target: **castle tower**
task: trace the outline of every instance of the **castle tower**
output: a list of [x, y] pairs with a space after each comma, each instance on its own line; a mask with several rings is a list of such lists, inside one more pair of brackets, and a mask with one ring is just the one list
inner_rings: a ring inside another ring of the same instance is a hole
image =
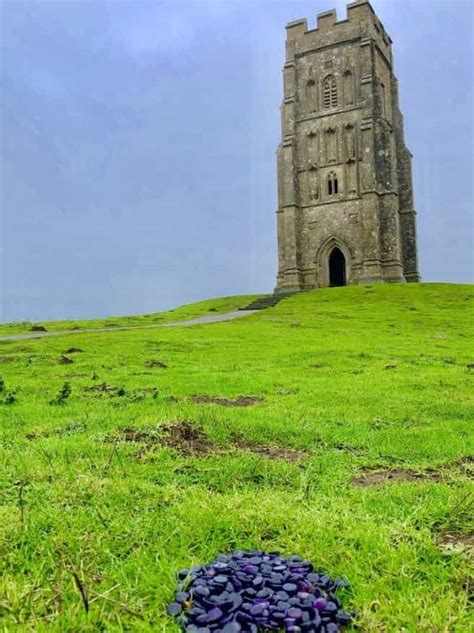
[[279, 266], [276, 293], [327, 286], [377, 282], [419, 282], [410, 151], [405, 146], [402, 114], [399, 110], [397, 80], [393, 71], [391, 40], [367, 0], [360, 0], [347, 6], [348, 18], [338, 22], [334, 9], [317, 15], [317, 28], [308, 30], [306, 19], [293, 22], [287, 25], [286, 62], [283, 69], [284, 93], [282, 108], [282, 139], [278, 149], [278, 234]]

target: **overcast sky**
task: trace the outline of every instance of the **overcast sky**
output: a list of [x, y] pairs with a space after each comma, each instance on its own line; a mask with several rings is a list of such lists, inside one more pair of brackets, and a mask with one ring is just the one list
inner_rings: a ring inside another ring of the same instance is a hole
[[[304, 16], [313, 27], [316, 13], [336, 7], [339, 19], [345, 18], [345, 3], [338, 0], [87, 0], [0, 0], [1, 34], [1, 321], [30, 320], [150, 312], [213, 296], [273, 291], [276, 270], [276, 150], [280, 133], [281, 69], [284, 57], [285, 23]], [[417, 207], [421, 273], [425, 281], [471, 282], [473, 278], [472, 73], [473, 3], [469, 0], [374, 0], [373, 5], [394, 42], [395, 71], [399, 79], [401, 107], [405, 116], [407, 143], [414, 155], [415, 201]]]

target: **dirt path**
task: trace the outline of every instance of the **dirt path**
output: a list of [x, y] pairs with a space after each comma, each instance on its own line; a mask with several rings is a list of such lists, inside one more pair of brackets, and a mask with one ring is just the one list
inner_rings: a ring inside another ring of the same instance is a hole
[[160, 324], [110, 327], [57, 331], [33, 332], [6, 336], [0, 337], [0, 342], [23, 340], [55, 336], [86, 333], [107, 332], [141, 329], [147, 329], [163, 327], [176, 327], [180, 326], [185, 327], [202, 324], [206, 324], [229, 321], [257, 312], [257, 310], [247, 310], [243, 311], [234, 311], [226, 313], [214, 315], [209, 315], [188, 320]]

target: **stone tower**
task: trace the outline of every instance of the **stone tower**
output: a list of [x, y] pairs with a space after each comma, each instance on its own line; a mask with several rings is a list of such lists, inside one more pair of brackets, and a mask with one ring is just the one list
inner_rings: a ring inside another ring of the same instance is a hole
[[279, 269], [276, 289], [277, 293], [327, 286], [377, 282], [419, 282], [410, 151], [405, 146], [402, 114], [399, 109], [397, 80], [394, 73], [390, 38], [367, 0], [360, 0], [347, 6], [347, 20], [338, 21], [334, 9], [317, 15], [317, 28], [308, 30], [306, 19], [295, 21], [287, 25], [286, 62], [283, 69], [284, 93], [282, 108], [282, 139], [278, 149], [278, 225]]

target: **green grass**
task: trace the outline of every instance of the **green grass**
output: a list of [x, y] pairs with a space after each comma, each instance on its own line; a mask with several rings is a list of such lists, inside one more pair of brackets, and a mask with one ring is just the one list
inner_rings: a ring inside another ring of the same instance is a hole
[[[346, 608], [358, 610], [358, 629], [365, 632], [466, 632], [473, 626], [468, 612], [469, 552], [462, 544], [472, 532], [472, 489], [466, 457], [473, 454], [473, 292], [470, 286], [423, 284], [328, 289], [294, 295], [272, 309], [232, 322], [196, 326], [87, 333], [0, 344], [0, 371], [7, 390], [16, 389], [16, 403], [0, 405], [2, 506], [0, 510], [1, 559], [4, 572], [0, 593], [0, 611], [6, 631], [178, 631], [166, 614], [178, 569], [210, 560], [219, 552], [258, 547], [304, 556], [332, 576], [347, 577], [352, 587], [343, 595]], [[216, 450], [199, 457], [184, 456], [160, 443], [114, 442], [123, 427], [140, 429], [159, 439], [162, 427], [186, 419], [204, 432]], [[430, 471], [431, 476], [414, 481], [388, 481], [372, 486], [355, 485], [351, 480], [366, 468]], [[300, 463], [267, 457], [234, 447], [235, 436], [263, 445], [295, 448], [305, 452]], [[255, 395], [264, 401], [245, 409], [190, 402], [191, 395], [228, 396]], [[86, 391], [86, 387], [104, 382], [124, 389], [124, 395]], [[81, 348], [71, 365], [58, 365], [60, 354], [72, 346]], [[72, 385], [71, 395], [61, 404], [50, 404], [66, 380]], [[450, 549], [439, 546], [443, 534], [453, 534], [462, 545]], [[77, 588], [79, 582], [90, 602], [87, 614]], [[168, 368], [148, 368], [146, 360], [161, 360]], [[242, 298], [227, 299], [224, 305], [236, 307]]]

